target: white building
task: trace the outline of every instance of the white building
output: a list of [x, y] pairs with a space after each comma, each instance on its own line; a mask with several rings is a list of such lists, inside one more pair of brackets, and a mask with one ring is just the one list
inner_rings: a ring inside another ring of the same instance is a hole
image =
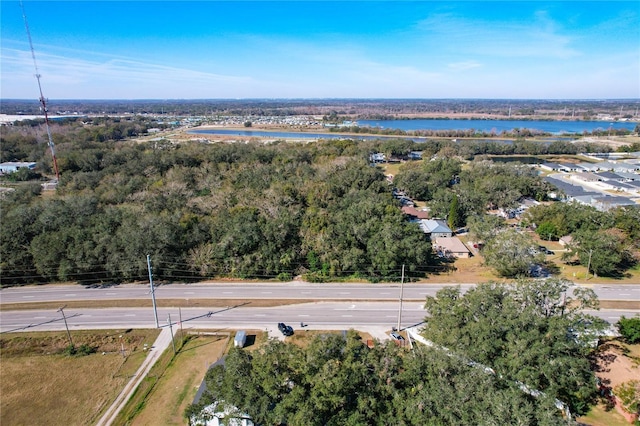
[[32, 170], [35, 169], [37, 163], [33, 162], [5, 162], [0, 164], [0, 174], [4, 174], [13, 173], [17, 171], [21, 168], [27, 168]]

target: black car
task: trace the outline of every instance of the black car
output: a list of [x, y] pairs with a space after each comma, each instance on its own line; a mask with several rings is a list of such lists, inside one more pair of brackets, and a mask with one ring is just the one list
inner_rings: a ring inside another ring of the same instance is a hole
[[286, 336], [290, 336], [294, 334], [293, 329], [291, 326], [287, 325], [284, 323], [278, 323], [278, 328], [282, 333], [282, 334]]

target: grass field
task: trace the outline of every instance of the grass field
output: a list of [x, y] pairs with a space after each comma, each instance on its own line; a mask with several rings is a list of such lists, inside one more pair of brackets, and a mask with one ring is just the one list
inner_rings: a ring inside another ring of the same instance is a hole
[[[138, 409], [130, 424], [135, 425], [185, 425], [183, 414], [187, 405], [192, 402], [209, 366], [224, 355], [231, 338], [226, 334], [219, 335], [198, 335], [190, 336], [185, 344], [163, 372], [152, 370], [151, 374], [160, 374], [154, 387], [147, 395], [142, 405]], [[173, 352], [170, 347], [167, 352]]]
[[592, 407], [590, 411], [584, 416], [577, 418], [578, 422], [590, 426], [628, 426], [631, 424], [625, 420], [625, 418], [614, 409], [607, 410], [603, 404], [599, 404], [596, 406]]
[[[96, 349], [96, 353], [86, 356], [69, 356], [62, 353], [68, 344], [66, 333], [55, 332], [21, 333], [5, 335], [0, 339], [0, 392], [1, 398], [0, 425], [50, 425], [54, 424], [75, 425], [86, 425], [95, 423], [140, 365], [146, 354], [142, 349], [144, 344], [151, 345], [158, 334], [158, 330], [102, 330], [98, 331], [74, 331], [72, 337], [76, 346], [86, 344]], [[127, 357], [123, 357], [121, 349], [124, 344]]]

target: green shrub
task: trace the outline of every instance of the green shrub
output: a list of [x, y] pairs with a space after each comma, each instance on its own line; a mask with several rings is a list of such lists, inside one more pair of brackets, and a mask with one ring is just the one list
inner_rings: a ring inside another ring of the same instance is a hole
[[620, 333], [625, 341], [631, 344], [640, 343], [640, 317], [627, 318], [623, 315], [617, 323], [618, 328]]

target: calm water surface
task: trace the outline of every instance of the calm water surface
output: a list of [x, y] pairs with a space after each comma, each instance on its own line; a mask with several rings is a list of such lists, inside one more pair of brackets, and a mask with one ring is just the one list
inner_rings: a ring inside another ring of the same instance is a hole
[[[446, 120], [442, 119], [426, 120], [358, 120], [359, 127], [376, 127], [386, 129], [399, 129], [404, 131], [425, 130], [474, 130], [489, 133], [494, 132], [498, 134], [504, 131], [510, 131], [524, 128], [546, 132], [559, 135], [564, 133], [575, 134], [580, 134], [584, 131], [591, 132], [598, 129], [605, 131], [609, 129], [624, 129], [633, 130], [637, 123], [633, 122], [574, 121], [528, 121], [522, 120], [518, 121], [512, 120]], [[207, 134], [282, 139], [286, 138], [301, 139], [340, 139], [347, 138], [363, 140], [390, 139], [396, 139], [403, 136], [379, 135], [370, 136], [362, 135], [353, 135], [334, 133], [291, 132], [281, 131], [242, 130], [213, 128], [193, 130], [188, 133], [195, 134]], [[415, 137], [404, 137], [419, 142], [424, 142], [427, 138]], [[571, 140], [572, 138], [556, 137], [548, 140]], [[481, 139], [486, 142], [491, 139]], [[505, 142], [503, 139], [498, 142]]]
[[475, 130], [489, 133], [493, 131], [497, 133], [525, 128], [554, 134], [591, 132], [598, 129], [605, 131], [609, 129], [624, 129], [633, 130], [637, 123], [633, 122], [584, 121], [546, 121], [524, 120], [458, 120], [436, 119], [431, 120], [419, 119], [417, 120], [358, 120], [359, 127], [376, 127], [386, 129], [398, 129], [406, 131], [419, 130]]

